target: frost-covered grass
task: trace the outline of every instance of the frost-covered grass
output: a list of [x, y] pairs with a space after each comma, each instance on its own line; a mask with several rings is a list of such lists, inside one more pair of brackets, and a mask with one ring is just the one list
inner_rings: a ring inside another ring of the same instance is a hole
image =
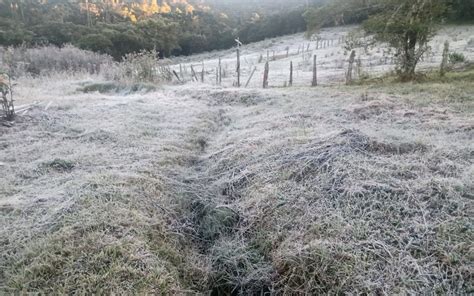
[[474, 289], [472, 278], [474, 171], [474, 86], [471, 72], [449, 74], [444, 80], [428, 75], [424, 83], [401, 84], [387, 80], [352, 86], [330, 85], [313, 88], [298, 86], [291, 88], [241, 89], [194, 83], [178, 86], [164, 85], [141, 92], [82, 92], [85, 86], [107, 84], [100, 76], [80, 75], [21, 78], [16, 89], [17, 104], [40, 103], [18, 117], [14, 127], [0, 127], [0, 293], [84, 294], [241, 295], [309, 295], [346, 293], [407, 294], [468, 294]]
[[[328, 28], [321, 31], [319, 38], [328, 42], [327, 47], [316, 49], [316, 42], [305, 39], [303, 34], [280, 37], [246, 45], [241, 48], [241, 60], [242, 82], [244, 86], [254, 67], [258, 68], [249, 85], [252, 89], [262, 87], [263, 72], [268, 51], [270, 63], [269, 82], [269, 87], [281, 87], [288, 83], [289, 77], [290, 62], [292, 61], [294, 66], [294, 86], [310, 86], [312, 79], [312, 56], [317, 55], [318, 78], [320, 85], [339, 84], [344, 81], [348, 65], [349, 53], [344, 48], [345, 42], [339, 43], [341, 37], [347, 37], [349, 33], [357, 29], [357, 27], [347, 26], [346, 27]], [[181, 65], [181, 72], [186, 80], [191, 80], [191, 73], [190, 66], [193, 65], [199, 79], [203, 61], [206, 74], [206, 83], [215, 84], [216, 69], [218, 65], [218, 59], [222, 58], [222, 67], [224, 75], [223, 85], [228, 87], [233, 85], [236, 80], [236, 53], [233, 49], [225, 51], [206, 53], [188, 57], [175, 58], [166, 62], [174, 64], [174, 68], [179, 74]], [[420, 71], [437, 67], [441, 64], [443, 45], [446, 40], [450, 42], [450, 52], [462, 53], [469, 61], [474, 61], [473, 26], [446, 26], [441, 29], [430, 44], [431, 49], [424, 57], [418, 67]], [[360, 66], [354, 65], [354, 77], [372, 78], [381, 76], [395, 69], [395, 65], [392, 59], [393, 55], [388, 49], [382, 46], [374, 46], [367, 49], [357, 48], [356, 61], [360, 59]], [[287, 47], [290, 54], [286, 57]], [[272, 59], [275, 53], [275, 60]]]

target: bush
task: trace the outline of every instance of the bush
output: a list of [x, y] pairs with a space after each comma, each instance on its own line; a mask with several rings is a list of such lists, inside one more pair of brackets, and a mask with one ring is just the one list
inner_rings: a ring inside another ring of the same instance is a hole
[[157, 70], [158, 62], [159, 61], [158, 54], [154, 49], [150, 51], [142, 51], [138, 53], [132, 53], [125, 55], [121, 63], [115, 63], [105, 74], [107, 79], [116, 80], [116, 81], [137, 83], [140, 82], [151, 82], [151, 83], [160, 81], [160, 76]]
[[466, 60], [465, 56], [461, 53], [458, 53], [454, 52], [450, 54], [449, 55], [449, 62], [452, 64], [462, 63], [466, 61]]
[[80, 72], [99, 73], [103, 65], [112, 63], [112, 59], [110, 56], [79, 49], [71, 45], [67, 45], [62, 48], [54, 46], [46, 46], [30, 48], [22, 47], [11, 47], [0, 53], [3, 57], [3, 63], [12, 70], [13, 76], [20, 76], [26, 74], [30, 74], [39, 75], [54, 72], [70, 72], [75, 73]]

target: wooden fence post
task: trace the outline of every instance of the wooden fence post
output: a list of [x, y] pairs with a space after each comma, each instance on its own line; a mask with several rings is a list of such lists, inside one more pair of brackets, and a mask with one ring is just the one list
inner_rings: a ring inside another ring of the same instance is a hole
[[361, 79], [362, 75], [362, 61], [359, 56], [359, 58], [356, 61], [356, 68], [357, 78], [360, 79]]
[[317, 86], [317, 57], [318, 56], [314, 55], [313, 60], [313, 76], [312, 85], [313, 87]]
[[348, 71], [347, 69], [346, 78], [346, 84], [348, 85], [352, 83], [352, 79], [353, 65], [355, 58], [356, 54], [355, 50], [352, 50], [349, 60]]
[[193, 65], [189, 66], [191, 67], [192, 79], [195, 79], [196, 83], [197, 82], [199, 81], [194, 70]]
[[263, 88], [267, 88], [268, 87], [268, 83], [269, 67], [269, 62], [267, 61], [265, 65], [264, 73], [263, 84]]
[[218, 72], [219, 79], [218, 80], [218, 84], [221, 85], [222, 83], [222, 70], [221, 61], [221, 57], [219, 57]]
[[441, 77], [445, 76], [446, 72], [447, 72], [447, 68], [449, 56], [449, 42], [447, 41], [445, 41], [444, 46], [442, 57], [442, 62], [440, 68], [440, 75]]
[[182, 83], [181, 79], [179, 78], [178, 73], [174, 70], [172, 71], [173, 73], [180, 83]]
[[256, 71], [256, 69], [258, 68], [254, 67], [253, 71], [252, 71], [250, 76], [247, 81], [245, 87], [247, 88], [253, 76]]
[[204, 61], [202, 61], [202, 65], [201, 78], [201, 82], [204, 83], [205, 68], [204, 67]]
[[291, 87], [293, 84], [293, 63], [294, 62], [290, 61], [290, 71], [289, 86]]
[[237, 76], [237, 87], [240, 87], [240, 50], [241, 49], [237, 48], [237, 64], [236, 68]]

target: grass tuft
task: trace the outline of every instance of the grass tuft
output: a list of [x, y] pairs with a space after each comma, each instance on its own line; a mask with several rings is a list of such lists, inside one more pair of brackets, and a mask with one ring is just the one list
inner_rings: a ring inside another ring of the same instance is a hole
[[154, 91], [157, 89], [154, 85], [142, 83], [124, 84], [116, 82], [105, 82], [103, 83], [94, 83], [88, 84], [78, 89], [80, 91], [86, 93], [92, 93], [97, 92], [105, 94], [110, 93], [119, 93], [128, 94], [132, 93], [139, 92], [145, 93]]
[[69, 172], [73, 170], [75, 166], [74, 162], [58, 158], [51, 161], [42, 164], [44, 165], [41, 166], [52, 169], [58, 172]]

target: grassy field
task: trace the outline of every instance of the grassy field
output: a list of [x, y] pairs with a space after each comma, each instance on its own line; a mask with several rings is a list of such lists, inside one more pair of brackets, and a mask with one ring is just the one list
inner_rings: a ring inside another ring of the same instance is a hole
[[[306, 39], [303, 34], [299, 34], [275, 38], [245, 45], [240, 48], [241, 66], [241, 82], [244, 86], [255, 67], [255, 74], [249, 82], [249, 88], [261, 88], [265, 61], [269, 58], [269, 87], [282, 87], [288, 84], [290, 64], [292, 61], [294, 69], [293, 86], [310, 86], [312, 81], [313, 55], [317, 55], [318, 84], [323, 85], [339, 85], [344, 83], [350, 52], [344, 47], [349, 43], [357, 41], [363, 44], [355, 48], [356, 54], [353, 76], [357, 79], [362, 78], [377, 78], [395, 70], [395, 62], [392, 58], [394, 53], [384, 45], [377, 44], [370, 46], [361, 46], [368, 43], [360, 39], [360, 33], [355, 26], [346, 26], [324, 29], [318, 35], [319, 41]], [[181, 57], [166, 61], [176, 72], [182, 75], [185, 80], [192, 80], [191, 67], [192, 65], [199, 79], [204, 64], [205, 83], [214, 84], [216, 73], [220, 57], [222, 66], [223, 78], [222, 85], [227, 87], [235, 85], [236, 49], [229, 50], [205, 53], [188, 57]], [[444, 42], [448, 41], [450, 45], [450, 52], [463, 54], [467, 60], [474, 60], [474, 26], [463, 26], [446, 26], [442, 28], [429, 44], [430, 50], [424, 55], [417, 69], [425, 71], [438, 68], [441, 63]]]
[[460, 73], [450, 73], [443, 80], [430, 73], [422, 83], [395, 83], [388, 78], [351, 86], [329, 85], [313, 88], [298, 86], [292, 88], [242, 89], [205, 84], [165, 85], [125, 92], [110, 87], [102, 93], [94, 91], [100, 77], [52, 75], [45, 77], [19, 79], [16, 94], [19, 104], [39, 102], [10, 127], [0, 127], [0, 294], [31, 292], [45, 294], [263, 295], [374, 294], [468, 294], [474, 291], [473, 275], [474, 124], [473, 69]]

